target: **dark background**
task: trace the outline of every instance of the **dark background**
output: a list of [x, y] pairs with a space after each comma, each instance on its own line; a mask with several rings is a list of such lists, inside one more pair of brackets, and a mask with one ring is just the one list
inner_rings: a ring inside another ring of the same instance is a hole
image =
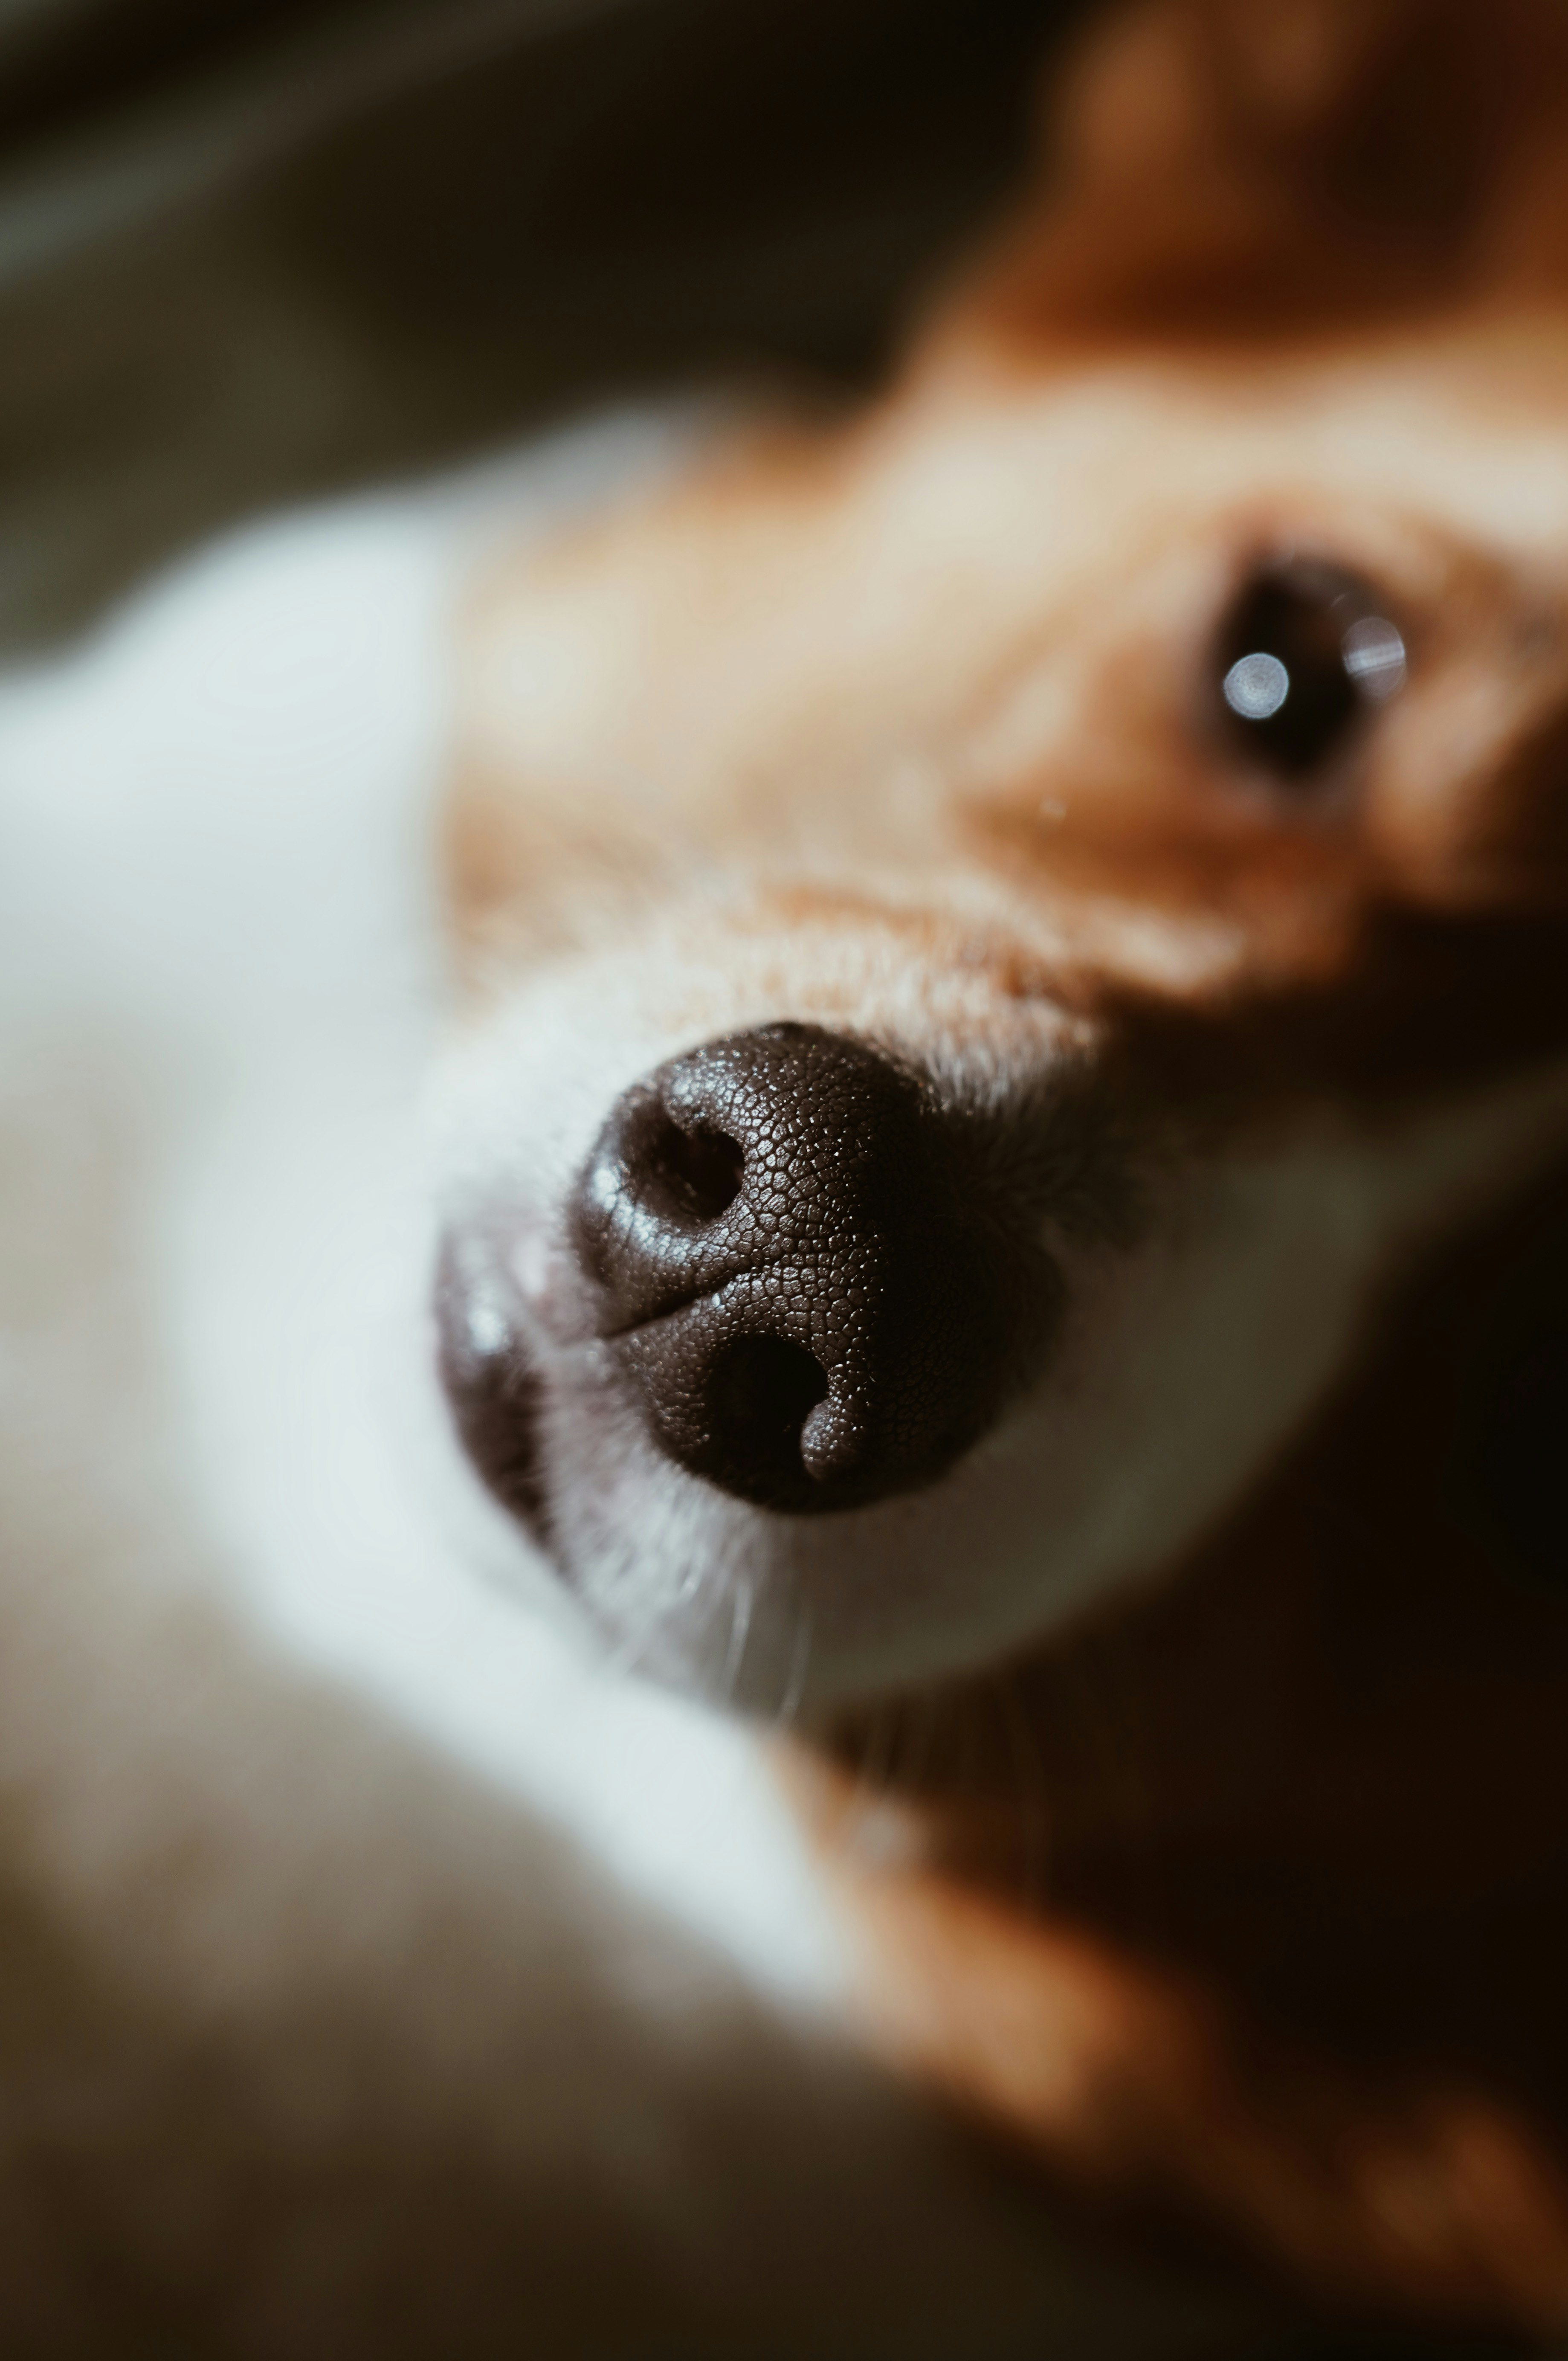
[[1018, 172], [1028, 137], [1038, 60], [1083, 0], [0, 0], [0, 648], [70, 631], [150, 563], [246, 511], [439, 465], [592, 402], [696, 378], [785, 370], [842, 383], [872, 371], [916, 287]]

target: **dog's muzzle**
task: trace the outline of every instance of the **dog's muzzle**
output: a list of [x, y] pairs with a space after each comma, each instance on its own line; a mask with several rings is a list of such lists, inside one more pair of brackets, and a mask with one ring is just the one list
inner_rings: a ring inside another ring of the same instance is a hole
[[[978, 1440], [1036, 1365], [1061, 1291], [1034, 1215], [997, 1179], [993, 1139], [945, 1107], [929, 1086], [865, 1045], [809, 1026], [780, 1024], [716, 1041], [669, 1062], [627, 1092], [613, 1109], [571, 1192], [565, 1221], [598, 1346], [661, 1453], [687, 1472], [754, 1506], [795, 1515], [847, 1510], [929, 1484]], [[449, 1239], [438, 1291], [444, 1377], [463, 1438], [482, 1476], [510, 1507], [535, 1520], [550, 1488], [533, 1441], [546, 1370], [527, 1356], [497, 1293], [491, 1261]]]

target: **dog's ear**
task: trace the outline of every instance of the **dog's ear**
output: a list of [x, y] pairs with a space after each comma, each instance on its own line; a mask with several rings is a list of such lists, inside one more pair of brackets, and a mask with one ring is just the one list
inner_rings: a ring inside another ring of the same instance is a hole
[[966, 330], [987, 324], [1034, 342], [1088, 336], [1186, 342], [1312, 333], [1453, 302], [1467, 284], [1568, 286], [1568, 6], [1563, 0], [1153, 0], [1101, 24], [1075, 65], [1053, 80], [1044, 174], [961, 313]]

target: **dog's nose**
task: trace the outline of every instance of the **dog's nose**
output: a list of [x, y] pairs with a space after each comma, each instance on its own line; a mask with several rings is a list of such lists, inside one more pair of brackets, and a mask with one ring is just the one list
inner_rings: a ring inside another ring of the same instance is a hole
[[598, 1292], [600, 1326], [662, 1449], [684, 1467], [751, 1503], [795, 1513], [849, 1508], [930, 1482], [981, 1435], [1036, 1355], [1056, 1299], [1055, 1275], [1025, 1212], [990, 1184], [984, 1149], [926, 1085], [867, 1046], [812, 1027], [784, 1023], [716, 1041], [664, 1065], [618, 1103], [576, 1184], [570, 1215], [576, 1251]]

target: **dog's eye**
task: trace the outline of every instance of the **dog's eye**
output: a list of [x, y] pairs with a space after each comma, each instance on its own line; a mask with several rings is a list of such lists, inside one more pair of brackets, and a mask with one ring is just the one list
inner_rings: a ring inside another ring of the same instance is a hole
[[1398, 627], [1381, 613], [1365, 585], [1329, 566], [1291, 564], [1260, 574], [1250, 583], [1225, 619], [1217, 654], [1223, 721], [1251, 757], [1285, 780], [1304, 782], [1326, 763], [1365, 715], [1396, 693], [1406, 676], [1406, 651]]

